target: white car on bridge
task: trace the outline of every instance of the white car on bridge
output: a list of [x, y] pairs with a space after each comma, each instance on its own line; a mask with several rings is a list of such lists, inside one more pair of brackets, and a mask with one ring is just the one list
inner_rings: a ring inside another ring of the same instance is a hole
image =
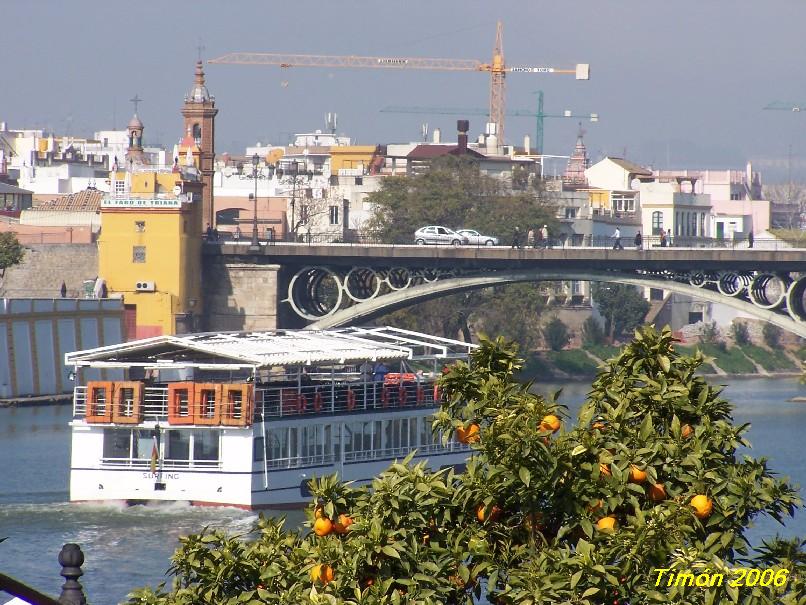
[[467, 237], [449, 228], [442, 226], [432, 226], [434, 225], [421, 228], [416, 231], [414, 235], [415, 244], [419, 245], [432, 244], [444, 244], [457, 246], [470, 243]]
[[499, 240], [496, 236], [484, 235], [473, 229], [461, 229], [457, 231], [457, 233], [466, 237], [470, 245], [476, 245], [495, 246], [499, 245]]

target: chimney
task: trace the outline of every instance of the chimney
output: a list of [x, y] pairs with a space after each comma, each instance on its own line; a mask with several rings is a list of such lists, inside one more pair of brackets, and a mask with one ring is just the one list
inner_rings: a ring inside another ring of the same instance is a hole
[[438, 127], [433, 130], [432, 137], [432, 142], [435, 144], [440, 144], [441, 142], [441, 131]]
[[523, 144], [525, 155], [529, 155], [531, 150], [530, 143], [530, 137], [528, 134], [524, 136]]
[[457, 120], [458, 140], [458, 153], [463, 154], [467, 153], [468, 144], [468, 140], [469, 120]]

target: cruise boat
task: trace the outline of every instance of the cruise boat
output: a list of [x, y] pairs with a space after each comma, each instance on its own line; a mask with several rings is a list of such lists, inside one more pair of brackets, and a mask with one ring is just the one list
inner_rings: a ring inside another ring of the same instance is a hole
[[64, 357], [75, 378], [71, 450], [70, 501], [122, 501], [133, 504], [155, 501], [186, 501], [196, 505], [234, 506], [249, 509], [295, 507], [309, 501], [308, 480], [337, 472], [341, 479], [367, 483], [388, 465], [416, 450], [414, 461], [427, 460], [432, 469], [463, 466], [469, 451], [452, 436], [446, 445], [432, 433], [431, 418], [440, 401], [435, 379], [446, 365], [468, 357], [473, 344], [390, 327], [231, 333], [210, 333], [156, 337], [69, 353]]

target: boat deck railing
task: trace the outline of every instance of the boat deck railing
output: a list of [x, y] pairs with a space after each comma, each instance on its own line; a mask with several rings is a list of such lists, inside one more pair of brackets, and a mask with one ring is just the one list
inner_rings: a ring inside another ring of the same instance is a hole
[[[194, 468], [213, 469], [217, 469], [221, 467], [221, 460], [198, 460], [176, 459], [160, 459], [160, 470], [171, 469], [169, 470]], [[104, 466], [132, 468], [138, 469], [149, 470], [151, 466], [151, 459], [133, 458], [115, 458], [105, 457], [100, 461]]]
[[[429, 378], [399, 382], [365, 381], [360, 379], [333, 381], [313, 381], [308, 384], [283, 383], [276, 386], [259, 384], [255, 389], [254, 422], [273, 418], [315, 415], [358, 413], [370, 411], [389, 411], [410, 409], [418, 407], [433, 407], [439, 404], [438, 395], [435, 399], [434, 379]], [[164, 386], [146, 386], [143, 390], [142, 417], [144, 422], [163, 422], [168, 420], [168, 388]], [[87, 386], [75, 386], [74, 391], [73, 413], [75, 418], [85, 418], [87, 409]]]

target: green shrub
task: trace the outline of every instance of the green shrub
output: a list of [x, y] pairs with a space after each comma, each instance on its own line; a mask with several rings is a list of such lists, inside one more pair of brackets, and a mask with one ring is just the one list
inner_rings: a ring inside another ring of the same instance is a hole
[[776, 349], [779, 347], [782, 334], [782, 329], [772, 323], [766, 323], [763, 328], [762, 333], [765, 344], [772, 349]]
[[554, 316], [542, 329], [542, 334], [547, 346], [553, 351], [561, 351], [570, 341], [570, 332], [565, 324], [558, 318]]
[[588, 347], [604, 344], [605, 336], [603, 326], [592, 316], [586, 319], [582, 326], [581, 333], [581, 339], [583, 344]]
[[731, 325], [731, 330], [733, 338], [736, 344], [741, 346], [746, 345], [751, 343], [751, 340], [749, 330], [746, 324], [741, 322], [733, 321]]

